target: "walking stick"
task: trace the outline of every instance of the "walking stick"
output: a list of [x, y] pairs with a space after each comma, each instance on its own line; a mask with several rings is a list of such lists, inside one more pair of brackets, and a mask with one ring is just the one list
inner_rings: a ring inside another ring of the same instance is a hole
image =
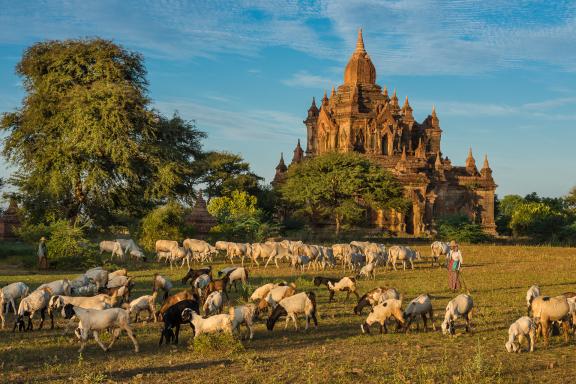
[[460, 272], [458, 274], [458, 278], [466, 291], [467, 294], [470, 295], [470, 291], [467, 286], [464, 280], [461, 269]]

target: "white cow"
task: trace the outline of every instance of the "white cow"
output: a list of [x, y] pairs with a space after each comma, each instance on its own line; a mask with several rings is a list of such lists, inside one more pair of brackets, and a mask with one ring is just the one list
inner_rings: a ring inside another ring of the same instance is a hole
[[116, 239], [116, 242], [120, 243], [123, 249], [124, 253], [133, 257], [138, 260], [143, 260], [145, 257], [144, 253], [142, 250], [136, 243], [133, 239]]

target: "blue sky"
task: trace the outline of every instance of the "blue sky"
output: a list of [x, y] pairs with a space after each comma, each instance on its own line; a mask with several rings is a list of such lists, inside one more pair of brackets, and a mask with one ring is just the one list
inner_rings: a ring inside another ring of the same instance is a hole
[[[378, 83], [397, 90], [400, 100], [408, 95], [417, 120], [423, 120], [435, 104], [443, 131], [442, 150], [456, 165], [462, 165], [471, 145], [479, 165], [487, 152], [501, 196], [512, 193], [524, 194], [534, 191], [546, 196], [564, 196], [576, 181], [576, 1], [421, 1], [255, 1], [103, 0], [99, 1], [47, 0], [14, 1], [0, 0], [0, 111], [11, 111], [19, 105], [24, 94], [14, 68], [25, 48], [39, 40], [100, 36], [145, 54], [151, 97], [156, 108], [170, 115], [177, 109], [184, 118], [196, 120], [198, 127], [208, 133], [206, 148], [240, 153], [261, 176], [271, 179], [281, 151], [290, 160], [297, 138], [305, 139], [304, 119], [312, 97], [320, 98], [325, 90], [343, 83], [343, 68], [354, 49], [358, 27], [362, 27], [366, 48], [376, 66]], [[0, 177], [10, 174], [5, 163], [0, 160]]]

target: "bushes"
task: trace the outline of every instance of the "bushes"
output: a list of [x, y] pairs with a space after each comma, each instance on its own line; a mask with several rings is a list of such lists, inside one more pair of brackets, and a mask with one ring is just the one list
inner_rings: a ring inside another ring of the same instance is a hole
[[482, 231], [482, 227], [478, 224], [472, 223], [468, 217], [464, 215], [454, 215], [452, 216], [447, 216], [439, 220], [438, 231], [438, 236], [444, 240], [455, 240], [459, 242], [474, 243], [479, 243], [491, 240], [491, 236]]
[[153, 251], [155, 248], [155, 242], [159, 239], [169, 239], [180, 240], [192, 230], [186, 227], [184, 222], [185, 210], [181, 205], [176, 202], [171, 202], [153, 210], [144, 217], [141, 222], [140, 239], [140, 243], [146, 251]]

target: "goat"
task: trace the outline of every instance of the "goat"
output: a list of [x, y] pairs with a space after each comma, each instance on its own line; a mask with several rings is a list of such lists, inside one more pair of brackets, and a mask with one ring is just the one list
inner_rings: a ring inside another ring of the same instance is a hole
[[196, 279], [197, 278], [202, 275], [205, 274], [211, 277], [212, 275], [212, 268], [213, 267], [210, 266], [206, 267], [200, 268], [196, 270], [192, 269], [189, 269], [187, 273], [181, 280], [182, 284], [186, 284], [187, 281], [190, 280], [192, 284]]
[[[419, 315], [422, 317], [425, 332], [427, 330], [427, 314], [431, 322], [434, 332], [436, 329], [434, 322], [433, 309], [430, 296], [429, 294], [423, 294], [414, 299], [409, 303], [404, 311], [404, 317], [406, 321], [405, 330], [408, 333], [410, 325], [415, 318]], [[417, 322], [417, 329], [419, 327]]]
[[[3, 329], [5, 326], [5, 318], [8, 314], [10, 305], [12, 305], [13, 310], [15, 315], [17, 315], [16, 299], [20, 299], [20, 300], [28, 295], [30, 291], [29, 287], [25, 284], [21, 282], [16, 282], [3, 287], [0, 290], [0, 315]], [[6, 306], [4, 311], [4, 305]]]
[[369, 291], [360, 298], [357, 304], [354, 308], [354, 314], [361, 315], [362, 311], [364, 307], [368, 306], [372, 307], [388, 299], [400, 299], [400, 294], [395, 288], [379, 287]]
[[203, 291], [203, 297], [207, 297], [213, 292], [217, 291], [221, 291], [226, 298], [227, 303], [228, 302], [230, 301], [229, 297], [227, 293], [227, 287], [229, 280], [228, 276], [224, 276], [223, 278], [219, 279], [214, 279], [210, 281]]
[[178, 344], [179, 333], [181, 324], [189, 323], [193, 329], [193, 327], [189, 320], [185, 320], [181, 317], [184, 310], [189, 309], [199, 314], [199, 301], [197, 296], [192, 296], [192, 299], [188, 299], [182, 300], [170, 306], [164, 313], [162, 317], [164, 324], [161, 334], [159, 345], [162, 345], [165, 338], [167, 344], [171, 343]]
[[252, 340], [253, 338], [253, 327], [254, 321], [258, 315], [258, 310], [254, 304], [241, 305], [243, 306], [231, 307], [229, 310], [229, 314], [231, 318], [232, 322], [233, 329], [239, 332], [239, 328], [241, 324], [244, 324], [247, 328], [249, 332], [249, 339]]
[[153, 285], [153, 292], [160, 290], [164, 291], [164, 295], [163, 299], [166, 300], [169, 295], [169, 291], [173, 288], [173, 283], [167, 278], [162, 276], [157, 273], [154, 274]]
[[258, 310], [262, 312], [266, 312], [269, 305], [273, 308], [283, 299], [291, 296], [295, 294], [296, 288], [296, 284], [292, 283], [287, 286], [278, 286], [271, 289], [267, 296], [262, 300], [258, 301]]
[[473, 305], [473, 301], [471, 296], [464, 294], [460, 294], [449, 302], [446, 308], [445, 317], [441, 327], [444, 335], [455, 335], [455, 328], [454, 321], [460, 317], [464, 317], [466, 321], [466, 332], [470, 332], [470, 325], [472, 317]]
[[[130, 326], [130, 317], [128, 312], [121, 308], [113, 308], [101, 310], [85, 309], [70, 304], [66, 304], [63, 309], [64, 317], [70, 319], [75, 316], [80, 320], [75, 333], [79, 339], [81, 344], [79, 351], [81, 354], [84, 349], [90, 333], [92, 333], [95, 340], [105, 352], [110, 350], [123, 329], [134, 344], [135, 353], [139, 353], [139, 346], [137, 341]], [[99, 338], [99, 332], [107, 329], [113, 329], [113, 337], [111, 342], [108, 347], [105, 347]]]
[[[63, 308], [66, 304], [71, 304], [86, 309], [90, 309], [101, 310], [111, 308], [115, 303], [115, 298], [104, 294], [100, 294], [92, 297], [79, 297], [58, 295], [50, 297], [48, 308], [49, 314], [59, 309]], [[72, 318], [65, 328], [63, 334], [67, 334], [68, 331], [75, 322]]]
[[537, 285], [532, 285], [528, 290], [526, 294], [527, 312], [527, 316], [530, 316], [531, 304], [534, 299], [535, 298], [541, 295], [539, 286]]
[[212, 315], [216, 313], [220, 314], [222, 312], [223, 300], [222, 295], [219, 291], [215, 291], [210, 294], [206, 299], [204, 303], [203, 308], [205, 315], [208, 316]]
[[388, 331], [386, 324], [386, 320], [390, 318], [394, 318], [400, 326], [405, 325], [404, 315], [401, 309], [402, 300], [392, 299], [388, 299], [383, 302], [373, 307], [366, 320], [361, 326], [362, 333], [370, 333], [370, 326], [375, 323], [379, 323], [380, 327], [380, 334], [384, 330], [386, 334]]
[[70, 283], [68, 279], [62, 279], [40, 285], [36, 290], [41, 290], [48, 287], [51, 291], [52, 295], [64, 295], [71, 296], [71, 287]]
[[314, 320], [315, 329], [318, 325], [316, 314], [316, 295], [312, 292], [302, 292], [286, 298], [280, 301], [276, 307], [275, 307], [267, 321], [267, 330], [272, 331], [277, 320], [282, 316], [286, 316], [285, 330], [287, 329], [290, 319], [293, 320], [296, 330], [298, 330], [297, 314], [302, 313], [306, 316], [306, 326], [305, 330], [309, 330], [310, 319]]
[[362, 267], [359, 272], [357, 278], [362, 277], [371, 278], [375, 281], [375, 266], [374, 262], [370, 262]]
[[155, 322], [157, 322], [156, 305], [156, 300], [158, 293], [157, 291], [150, 295], [145, 295], [137, 298], [133, 300], [129, 303], [125, 303], [122, 307], [127, 310], [128, 310], [129, 314], [135, 314], [134, 322], [138, 322], [138, 318], [141, 311], [148, 311], [148, 321], [152, 316]]
[[344, 277], [335, 283], [328, 281], [327, 285], [330, 292], [329, 302], [333, 301], [334, 294], [337, 292], [343, 291], [347, 292], [347, 295], [345, 301], [347, 301], [351, 292], [355, 295], [358, 300], [359, 296], [356, 290], [356, 282], [355, 278], [351, 277]]
[[181, 301], [186, 300], [197, 300], [199, 303], [199, 296], [193, 293], [188, 290], [183, 290], [174, 295], [170, 296], [165, 300], [160, 309], [157, 313], [157, 319], [162, 320], [164, 313], [172, 306]]
[[531, 318], [527, 316], [523, 316], [514, 322], [510, 327], [508, 332], [509, 338], [505, 345], [507, 352], [520, 352], [521, 346], [523, 340], [527, 340], [528, 344], [529, 351], [533, 352], [534, 348], [535, 330], [535, 322]]
[[[29, 330], [33, 330], [32, 318], [34, 317], [35, 313], [39, 311], [41, 315], [41, 321], [39, 327], [41, 330], [45, 319], [45, 313], [48, 308], [49, 301], [53, 293], [50, 288], [43, 288], [33, 292], [21, 300], [19, 306], [17, 314], [17, 318], [14, 324], [13, 331], [14, 332], [18, 326], [19, 331]], [[48, 312], [51, 320], [51, 329], [54, 329], [54, 322], [52, 313]], [[25, 329], [24, 319], [27, 315], [29, 319], [28, 325]]]
[[183, 321], [191, 321], [194, 328], [195, 337], [204, 334], [222, 332], [229, 334], [233, 333], [232, 321], [230, 315], [224, 314], [215, 315], [207, 318], [203, 318], [198, 314], [189, 308], [185, 308], [182, 313], [182, 317]]

